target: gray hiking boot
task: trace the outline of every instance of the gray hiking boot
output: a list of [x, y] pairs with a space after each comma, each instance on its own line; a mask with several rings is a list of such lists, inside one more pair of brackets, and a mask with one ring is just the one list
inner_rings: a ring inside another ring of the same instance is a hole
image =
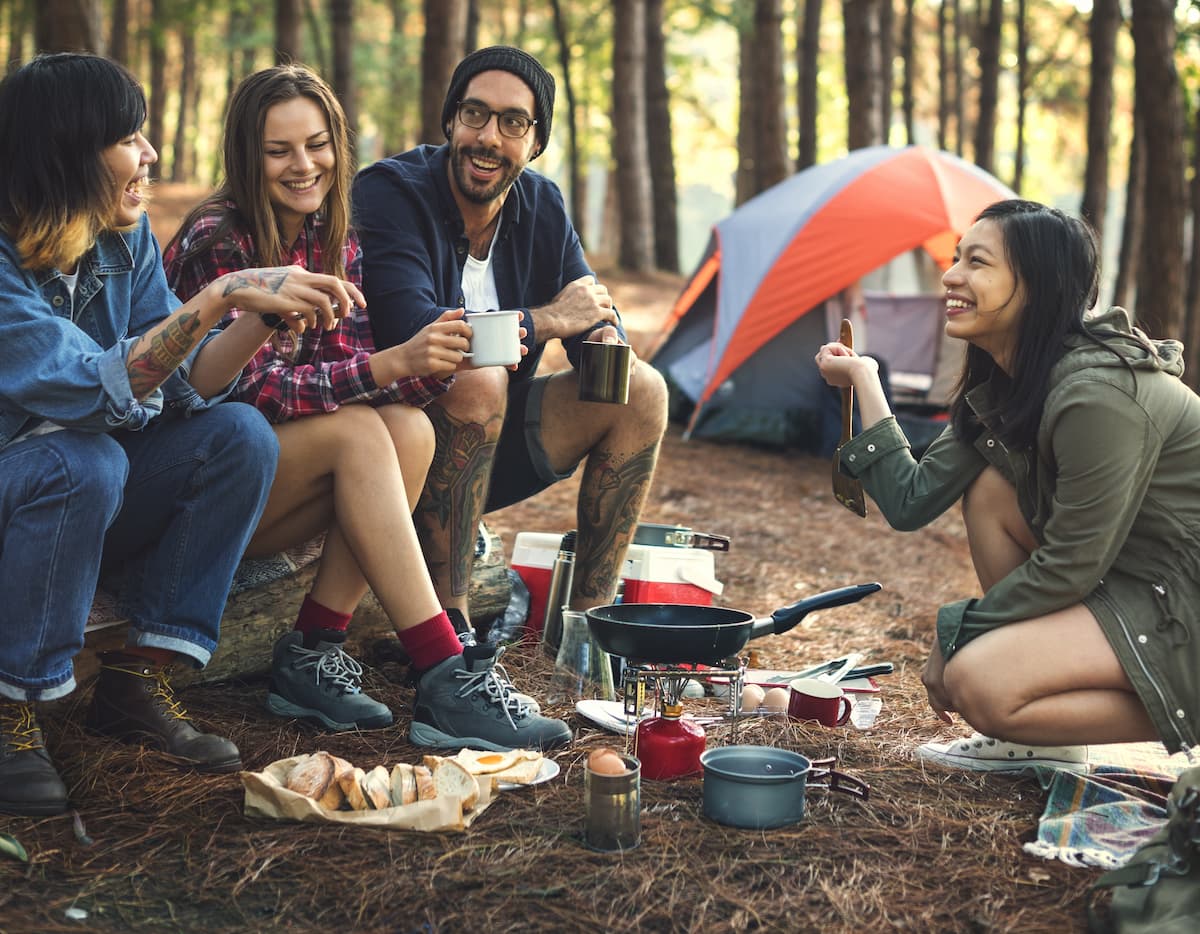
[[313, 648], [303, 646], [303, 633], [293, 630], [281, 637], [274, 646], [267, 709], [277, 716], [310, 721], [333, 731], [382, 728], [392, 724], [394, 718], [389, 708], [363, 692], [361, 688], [362, 666], [342, 650], [343, 633], [325, 632]]
[[550, 748], [569, 742], [573, 736], [567, 724], [535, 713], [515, 696], [508, 682], [497, 675], [496, 664], [504, 648], [486, 645], [467, 645], [461, 655], [452, 656], [424, 673], [418, 681], [416, 703], [408, 737], [415, 745], [447, 749], [474, 748], [501, 751], [517, 748]]
[[[496, 678], [505, 685], [510, 694], [522, 702], [534, 714], [540, 713], [541, 709], [539, 702], [531, 696], [516, 690], [504, 667], [497, 661], [493, 667]], [[463, 647], [478, 645], [477, 641], [472, 632], [459, 632], [458, 637]]]

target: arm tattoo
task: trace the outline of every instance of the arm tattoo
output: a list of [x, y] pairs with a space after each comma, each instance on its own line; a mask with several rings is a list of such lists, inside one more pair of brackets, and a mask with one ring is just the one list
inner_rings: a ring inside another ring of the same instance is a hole
[[277, 271], [273, 270], [248, 270], [229, 274], [223, 292], [223, 297], [227, 297], [240, 288], [246, 288], [259, 290], [272, 294], [278, 293], [289, 274], [288, 270]]
[[435, 455], [427, 476], [425, 487], [414, 514], [414, 520], [435, 582], [448, 583], [453, 596], [469, 593], [477, 528], [484, 512], [502, 419], [498, 416], [483, 424], [456, 420], [435, 403], [426, 409], [434, 427], [436, 442]]
[[127, 362], [130, 383], [135, 399], [144, 399], [175, 371], [194, 347], [203, 333], [198, 312], [187, 312], [169, 320], [161, 330], [148, 339], [144, 338], [135, 345]]
[[612, 452], [596, 450], [589, 457], [579, 492], [577, 553], [573, 589], [580, 596], [610, 601], [614, 596], [620, 569], [648, 494], [660, 444], [656, 442], [618, 466]]

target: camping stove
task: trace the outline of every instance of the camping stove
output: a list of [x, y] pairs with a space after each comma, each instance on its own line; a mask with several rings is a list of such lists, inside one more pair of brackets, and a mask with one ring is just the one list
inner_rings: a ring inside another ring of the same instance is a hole
[[[690, 665], [666, 665], [645, 663], [634, 660], [627, 660], [622, 673], [624, 712], [627, 722], [639, 723], [647, 717], [644, 712], [648, 693], [654, 698], [653, 716], [663, 716], [667, 707], [677, 707], [682, 703], [684, 690], [689, 681], [704, 683], [724, 683], [728, 685], [727, 708], [723, 718], [729, 721], [729, 744], [736, 744], [739, 724], [738, 705], [742, 690], [747, 660], [735, 657], [718, 662], [709, 668]], [[630, 740], [637, 731], [626, 731], [627, 753]]]

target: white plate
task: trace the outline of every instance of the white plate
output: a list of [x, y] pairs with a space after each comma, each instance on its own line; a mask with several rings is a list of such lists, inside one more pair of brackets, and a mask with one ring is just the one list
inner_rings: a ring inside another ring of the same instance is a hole
[[[623, 734], [630, 733], [635, 729], [637, 721], [635, 717], [625, 715], [623, 701], [579, 700], [575, 706], [576, 712], [584, 719], [608, 731]], [[643, 718], [653, 715], [653, 707], [646, 707], [643, 712]]]
[[561, 768], [556, 761], [543, 757], [538, 772], [532, 781], [526, 784], [501, 781], [495, 782], [495, 789], [502, 791], [516, 790], [543, 783], [551, 780], [560, 774]]

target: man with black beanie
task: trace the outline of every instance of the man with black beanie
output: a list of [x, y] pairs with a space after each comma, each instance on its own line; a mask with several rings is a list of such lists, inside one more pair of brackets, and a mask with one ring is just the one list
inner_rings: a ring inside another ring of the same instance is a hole
[[[358, 174], [353, 191], [354, 218], [364, 249], [364, 290], [376, 342], [380, 349], [402, 343], [447, 310], [521, 309], [525, 354], [519, 366], [471, 368], [462, 364], [450, 389], [426, 409], [435, 426], [437, 448], [415, 519], [442, 603], [465, 614], [476, 531], [482, 514], [528, 498], [584, 466], [578, 501], [576, 558], [571, 608], [583, 609], [612, 602], [625, 556], [647, 495], [668, 413], [664, 379], [651, 367], [634, 359], [627, 405], [580, 402], [576, 370], [583, 341], [627, 342], [608, 290], [595, 280], [556, 185], [527, 166], [548, 144], [554, 105], [555, 80], [534, 57], [519, 49], [497, 46], [476, 51], [461, 60], [451, 79], [442, 112], [447, 145], [421, 146], [368, 167]], [[572, 368], [535, 376], [546, 342], [560, 339]], [[469, 327], [464, 323], [460, 351], [467, 351]]]

